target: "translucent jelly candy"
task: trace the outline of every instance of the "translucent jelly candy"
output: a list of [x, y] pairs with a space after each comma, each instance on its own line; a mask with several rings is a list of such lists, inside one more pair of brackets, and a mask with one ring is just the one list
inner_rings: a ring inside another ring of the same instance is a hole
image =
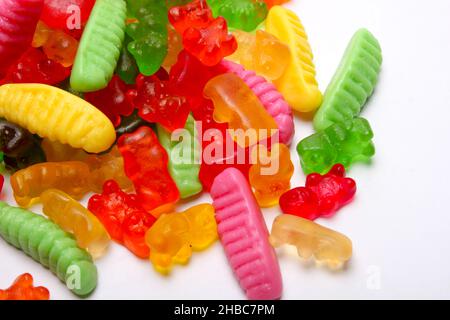
[[214, 209], [212, 205], [208, 204], [199, 204], [181, 213], [175, 213], [163, 214], [150, 229], [146, 235], [146, 242], [150, 250], [150, 260], [157, 271], [165, 274], [169, 273], [174, 263], [185, 264], [189, 261], [193, 251], [200, 251], [205, 249], [218, 239], [216, 222], [214, 216]]
[[49, 300], [50, 294], [47, 288], [39, 286], [40, 287], [34, 287], [33, 282], [33, 278], [30, 274], [26, 273], [16, 278], [13, 284], [8, 288], [4, 290], [0, 290], [0, 300]]
[[117, 143], [120, 151], [124, 159], [125, 171], [127, 175], [133, 183], [139, 200], [145, 210], [150, 211], [161, 206], [172, 206], [179, 198], [179, 192], [175, 183], [172, 179], [168, 171], [168, 156], [165, 150], [160, 144], [154, 132], [149, 127], [141, 127], [135, 132], [121, 136]]
[[352, 243], [350, 239], [343, 235], [330, 229], [323, 227], [316, 223], [303, 218], [291, 215], [280, 215], [275, 220], [273, 224], [270, 239], [271, 244], [276, 247], [286, 244], [297, 246], [298, 255], [304, 259], [309, 259], [313, 257], [318, 263], [323, 263], [332, 269], [337, 269], [343, 266], [343, 264], [351, 258], [352, 254]]
[[169, 11], [169, 20], [172, 25], [176, 30], [176, 31], [182, 35], [186, 30], [192, 27], [195, 28], [203, 28], [208, 26], [214, 18], [213, 17], [212, 12], [206, 1], [207, 0], [195, 0], [183, 6], [176, 6], [172, 7]]
[[279, 202], [281, 208], [284, 213], [295, 215], [312, 220], [322, 216], [327, 217], [332, 215], [340, 208], [351, 201], [356, 191], [356, 184], [353, 179], [345, 177], [345, 170], [344, 166], [340, 164], [336, 164], [326, 175], [321, 175], [316, 173], [308, 174], [305, 187], [301, 187], [295, 188], [287, 192], [282, 195]]
[[134, 84], [136, 78], [139, 74], [139, 70], [137, 66], [136, 61], [132, 55], [129, 52], [127, 47], [132, 40], [126, 33], [125, 35], [124, 42], [119, 59], [116, 69], [117, 75], [127, 84]]
[[319, 110], [314, 117], [314, 126], [316, 130], [323, 130], [334, 123], [349, 120], [359, 115], [362, 108], [373, 92], [380, 72], [382, 61], [382, 55], [380, 46], [377, 39], [366, 29], [362, 29], [356, 32], [347, 48], [340, 65], [326, 91], [323, 102]]
[[290, 188], [290, 180], [294, 171], [294, 167], [291, 161], [289, 148], [283, 144], [274, 144], [269, 152], [264, 145], [255, 146], [252, 150], [252, 163], [256, 163], [250, 168], [249, 175], [249, 180], [254, 192], [255, 197], [261, 207], [270, 207], [276, 205], [281, 195]]
[[[97, 267], [93, 264], [91, 255], [78, 247], [76, 242], [71, 235], [65, 232], [56, 224], [42, 216], [23, 209], [9, 206], [5, 202], [0, 202], [0, 236], [7, 242], [21, 250], [32, 258], [51, 270], [61, 281], [65, 282], [68, 288], [77, 295], [81, 296], [85, 296], [91, 293], [97, 287]], [[78, 280], [77, 285], [73, 285], [73, 278], [74, 270], [77, 270]]]
[[373, 133], [369, 123], [366, 119], [360, 118], [346, 121], [342, 123], [337, 123], [327, 128], [323, 131], [316, 133], [300, 141], [297, 147], [297, 151], [300, 157], [302, 168], [306, 174], [313, 173], [318, 173], [323, 174], [329, 171], [334, 164], [341, 163], [347, 168], [356, 161], [368, 161], [375, 153], [374, 145], [372, 141]]
[[55, 189], [50, 189], [41, 194], [41, 200], [43, 204], [43, 213], [62, 228], [63, 230], [73, 234], [77, 240], [78, 247], [85, 249], [92, 255], [94, 259], [102, 256], [108, 248], [110, 242], [110, 238], [104, 227], [96, 217], [79, 203], [63, 192]]
[[263, 0], [267, 5], [269, 9], [274, 6], [276, 5], [280, 5], [288, 2], [291, 0]]
[[152, 226], [156, 219], [144, 210], [140, 204], [136, 195], [124, 193], [115, 181], [110, 180], [104, 183], [102, 194], [93, 195], [89, 200], [88, 209], [97, 216], [106, 228], [112, 239], [125, 246], [138, 257], [146, 259], [149, 255], [149, 249], [145, 243], [145, 235], [148, 229]]
[[177, 58], [179, 54], [183, 49], [182, 38], [178, 32], [171, 26], [168, 26], [168, 52], [162, 64], [162, 66], [168, 70], [177, 62]]

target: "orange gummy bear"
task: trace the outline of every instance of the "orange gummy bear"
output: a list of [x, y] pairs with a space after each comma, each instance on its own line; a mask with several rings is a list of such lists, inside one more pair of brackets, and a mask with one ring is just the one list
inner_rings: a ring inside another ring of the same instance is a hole
[[30, 274], [26, 273], [21, 275], [20, 275], [8, 289], [2, 290], [0, 288], [0, 300], [49, 300], [50, 295], [48, 290], [44, 287], [33, 287], [33, 278]]

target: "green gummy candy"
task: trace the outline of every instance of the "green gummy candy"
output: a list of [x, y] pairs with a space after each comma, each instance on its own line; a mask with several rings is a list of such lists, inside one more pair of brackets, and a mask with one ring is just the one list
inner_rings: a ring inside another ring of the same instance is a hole
[[171, 176], [175, 182], [180, 192], [180, 196], [184, 199], [199, 193], [202, 191], [202, 185], [199, 180], [200, 165], [198, 160], [200, 155], [198, 136], [195, 126], [195, 120], [190, 114], [186, 123], [184, 132], [189, 134], [191, 144], [189, 145], [184, 141], [172, 141], [170, 132], [166, 131], [162, 126], [157, 125], [157, 133], [160, 142], [168, 154], [169, 158], [169, 162], [168, 169]]
[[128, 84], [134, 84], [137, 76], [138, 76], [139, 72], [136, 62], [133, 56], [129, 52], [127, 48], [132, 39], [126, 34], [125, 36], [124, 45], [117, 65], [116, 72], [123, 81]]
[[225, 18], [229, 27], [232, 29], [237, 29], [249, 32], [254, 31], [266, 19], [268, 12], [267, 4], [263, 1], [257, 0], [208, 0], [207, 2], [211, 8], [215, 17], [221, 16]]
[[92, 257], [85, 250], [78, 247], [74, 238], [51, 221], [42, 216], [20, 208], [9, 206], [5, 202], [0, 202], [0, 235], [4, 240], [20, 249], [29, 255], [35, 260], [47, 267], [63, 281], [71, 291], [80, 296], [84, 296], [92, 292], [95, 288], [97, 284], [97, 270], [92, 261]]
[[333, 124], [324, 130], [314, 134], [300, 141], [297, 147], [297, 151], [300, 157], [302, 168], [305, 174], [316, 173], [325, 174], [331, 169], [333, 165], [339, 163], [343, 165], [347, 168], [352, 164], [359, 161], [368, 161], [375, 153], [375, 149], [372, 141], [373, 133], [369, 123], [365, 118], [355, 118], [339, 123]]
[[82, 92], [89, 92], [101, 90], [107, 86], [112, 77], [119, 58], [124, 38], [126, 13], [126, 2], [123, 0], [97, 0], [95, 4], [81, 39], [72, 71], [70, 82], [72, 88], [77, 91]]
[[356, 32], [347, 48], [339, 67], [336, 72], [324, 95], [323, 103], [314, 117], [314, 126], [317, 131], [322, 130], [335, 123], [342, 122], [357, 117], [360, 113], [367, 100], [372, 94], [376, 85], [380, 71], [382, 62], [382, 52], [378, 41], [367, 29], [362, 29]]

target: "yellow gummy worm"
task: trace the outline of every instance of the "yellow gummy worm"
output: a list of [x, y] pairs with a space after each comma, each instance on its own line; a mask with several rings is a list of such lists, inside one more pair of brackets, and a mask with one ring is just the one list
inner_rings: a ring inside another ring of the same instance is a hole
[[317, 85], [315, 67], [313, 63], [313, 55], [303, 26], [299, 18], [291, 11], [280, 6], [273, 6], [269, 12], [266, 22], [266, 31], [277, 37], [283, 42], [288, 45], [292, 53], [290, 62], [283, 76], [275, 82], [276, 86], [291, 106], [296, 110], [302, 112], [310, 112], [316, 110], [320, 105], [322, 101], [322, 95]]
[[27, 129], [34, 134], [64, 143], [76, 148], [81, 148], [90, 153], [98, 153], [106, 150], [114, 143], [116, 136], [113, 124], [102, 112], [84, 100], [61, 89], [43, 84], [7, 84], [0, 87], [0, 116]]

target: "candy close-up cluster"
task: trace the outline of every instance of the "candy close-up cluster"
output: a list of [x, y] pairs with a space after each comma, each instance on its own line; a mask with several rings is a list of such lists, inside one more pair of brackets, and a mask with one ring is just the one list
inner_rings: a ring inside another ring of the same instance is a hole
[[[356, 29], [346, 49], [331, 81], [322, 94], [319, 86], [313, 52], [307, 32], [297, 13], [284, 6], [285, 0], [85, 0], [59, 1], [34, 0], [0, 0], [0, 142], [2, 194], [11, 194], [11, 202], [3, 196], [0, 202], [0, 238], [43, 266], [40, 273], [52, 272], [76, 297], [87, 298], [108, 278], [100, 276], [112, 246], [124, 246], [125, 256], [120, 260], [123, 279], [134, 270], [126, 270], [126, 259], [136, 259], [147, 264], [149, 273], [162, 278], [182, 274], [202, 252], [218, 246], [236, 281], [228, 285], [240, 286], [247, 299], [282, 299], [284, 287], [297, 285], [283, 281], [280, 259], [307, 260], [343, 272], [355, 249], [348, 237], [321, 224], [321, 218], [331, 219], [354, 199], [358, 187], [351, 170], [355, 163], [369, 163], [376, 151], [369, 116], [362, 113], [377, 84], [382, 64], [382, 50], [376, 37], [366, 29]], [[34, 287], [31, 274], [23, 274], [8, 288], [0, 291], [0, 299], [49, 300], [52, 288]], [[296, 121], [308, 122], [315, 133], [296, 132]], [[265, 217], [265, 207], [278, 212], [271, 229]], [[298, 256], [279, 254], [284, 245], [296, 248]], [[305, 179], [294, 170], [302, 168]]]

